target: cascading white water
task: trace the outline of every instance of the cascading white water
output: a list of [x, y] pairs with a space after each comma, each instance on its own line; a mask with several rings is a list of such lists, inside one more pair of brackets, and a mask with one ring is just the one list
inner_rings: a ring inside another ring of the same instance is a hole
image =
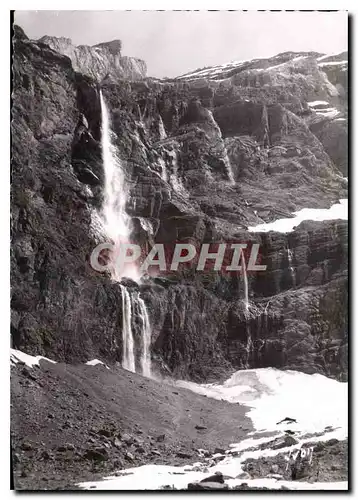
[[246, 357], [245, 368], [248, 369], [250, 368], [250, 355], [253, 349], [253, 345], [252, 340], [250, 325], [248, 325], [246, 326], [247, 334], [246, 353]]
[[153, 235], [154, 234], [154, 230], [153, 223], [147, 218], [138, 217], [141, 227], [149, 234]]
[[228, 176], [229, 182], [231, 185], [235, 185], [235, 181], [233, 172], [231, 164], [227, 151], [225, 150], [223, 159], [227, 170], [227, 174]]
[[244, 287], [244, 297], [245, 307], [248, 312], [249, 309], [249, 302], [248, 287], [248, 283], [246, 265], [245, 259], [243, 251], [241, 251], [241, 266], [243, 279]]
[[271, 301], [268, 301], [264, 310], [264, 328], [265, 334], [268, 330], [268, 309], [270, 302]]
[[132, 372], [135, 372], [135, 364], [134, 345], [134, 341], [132, 331], [132, 308], [131, 297], [128, 291], [124, 285], [120, 285], [122, 298], [122, 340], [123, 344], [122, 365], [123, 368]]
[[[230, 160], [228, 156], [228, 155], [225, 144], [224, 143], [223, 155], [223, 159], [227, 172], [228, 179], [230, 184], [233, 185], [235, 184], [235, 180], [234, 177]], [[207, 110], [208, 112], [208, 116], [219, 138], [219, 140], [222, 140], [222, 133], [220, 128], [218, 124], [215, 119], [211, 110]]]
[[[248, 313], [249, 310], [249, 303], [248, 286], [248, 282], [246, 265], [244, 253], [241, 249], [241, 265], [244, 287], [244, 298], [245, 308]], [[245, 363], [246, 368], [249, 368], [249, 362], [250, 354], [252, 350], [252, 341], [250, 325], [247, 323], [246, 330], [247, 335], [246, 354], [246, 365]]]
[[294, 286], [296, 286], [296, 278], [295, 271], [293, 265], [293, 254], [292, 250], [288, 248], [287, 251], [288, 260], [290, 273], [291, 274], [292, 284]]
[[151, 334], [150, 324], [147, 310], [144, 302], [142, 298], [138, 296], [137, 301], [138, 306], [139, 310], [139, 316], [142, 323], [142, 345], [141, 362], [142, 374], [147, 377], [151, 377], [151, 358], [150, 354]]
[[167, 136], [162, 119], [161, 115], [159, 115], [159, 120], [158, 124], [159, 134], [160, 140], [163, 140], [167, 138]]
[[[100, 217], [106, 235], [112, 241], [114, 248], [111, 272], [112, 278], [116, 281], [120, 281], [123, 276], [128, 277], [139, 283], [141, 278], [138, 267], [134, 265], [123, 267], [118, 259], [121, 244], [130, 242], [131, 222], [125, 210], [128, 193], [128, 189], [126, 185], [124, 171], [122, 165], [112, 141], [112, 134], [109, 113], [101, 91], [100, 93], [102, 124], [101, 142], [104, 170], [104, 200]], [[136, 311], [137, 304], [142, 326], [142, 333], [143, 355], [145, 359], [142, 363], [142, 369], [143, 375], [150, 376], [150, 353], [151, 333], [149, 319], [145, 304], [137, 293], [131, 293], [124, 285], [120, 284], [122, 299], [122, 336], [123, 344], [122, 367], [135, 373], [135, 344], [132, 329], [132, 311]]]
[[[123, 168], [112, 141], [112, 132], [110, 126], [110, 120], [108, 110], [101, 91], [100, 91], [100, 97], [102, 117], [102, 133], [101, 138], [102, 154], [104, 169], [104, 200], [102, 208], [101, 220], [106, 234], [112, 241], [115, 247], [114, 256], [118, 256], [121, 243], [128, 243], [131, 230], [130, 220], [125, 211], [127, 195], [127, 190]], [[123, 268], [114, 260], [113, 265], [112, 278], [119, 281], [124, 275], [133, 279], [138, 282], [140, 278], [137, 268], [134, 266]]]
[[178, 174], [178, 158], [176, 150], [171, 150], [173, 151], [168, 152], [168, 154], [172, 159], [172, 171], [169, 178], [169, 181], [171, 185], [175, 192], [184, 197], [188, 197], [188, 194]]
[[158, 158], [158, 162], [161, 168], [161, 170], [160, 177], [166, 182], [168, 181], [168, 177], [166, 164], [162, 157]]

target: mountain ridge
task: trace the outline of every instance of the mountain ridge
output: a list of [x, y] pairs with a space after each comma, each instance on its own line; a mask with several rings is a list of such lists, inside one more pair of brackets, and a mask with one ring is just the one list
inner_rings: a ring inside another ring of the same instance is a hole
[[104, 78], [108, 76], [115, 78], [134, 80], [140, 80], [146, 77], [147, 68], [145, 62], [138, 58], [122, 56], [122, 44], [121, 40], [117, 39], [111, 41], [99, 43], [91, 46], [87, 45], [73, 45], [71, 38], [59, 37], [46, 35], [38, 39], [38, 42], [46, 44], [54, 50], [67, 56], [71, 59], [74, 69], [95, 78], [100, 81]]

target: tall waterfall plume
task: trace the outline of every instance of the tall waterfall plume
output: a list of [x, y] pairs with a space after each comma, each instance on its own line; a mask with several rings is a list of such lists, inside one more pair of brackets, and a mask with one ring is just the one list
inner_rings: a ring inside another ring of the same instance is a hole
[[[109, 113], [101, 91], [100, 95], [102, 118], [102, 128], [101, 141], [104, 172], [104, 202], [102, 208], [101, 220], [107, 236], [112, 240], [115, 248], [114, 257], [118, 256], [121, 243], [129, 243], [131, 229], [130, 220], [125, 210], [128, 192], [123, 167], [112, 141], [112, 132], [110, 126], [110, 122]], [[129, 277], [139, 282], [140, 276], [138, 270], [135, 265], [127, 266], [124, 270], [114, 259], [113, 266], [112, 277], [117, 280], [124, 276]]]
[[[123, 166], [112, 141], [112, 134], [110, 123], [110, 116], [101, 90], [100, 97], [102, 124], [101, 142], [104, 172], [104, 200], [100, 217], [104, 230], [114, 247], [112, 258], [111, 274], [114, 281], [120, 281], [124, 277], [128, 277], [139, 283], [141, 278], [139, 268], [133, 264], [129, 266], [123, 267], [117, 258], [121, 248], [121, 244], [130, 243], [131, 221], [125, 210], [128, 193]], [[122, 340], [123, 344], [122, 367], [132, 372], [136, 372], [135, 355], [136, 349], [132, 326], [132, 317], [135, 311], [139, 312], [142, 328], [141, 335], [142, 353], [141, 360], [142, 374], [149, 377], [151, 373], [151, 358], [150, 354], [151, 332], [149, 318], [145, 303], [137, 292], [133, 292], [120, 283], [122, 299]]]

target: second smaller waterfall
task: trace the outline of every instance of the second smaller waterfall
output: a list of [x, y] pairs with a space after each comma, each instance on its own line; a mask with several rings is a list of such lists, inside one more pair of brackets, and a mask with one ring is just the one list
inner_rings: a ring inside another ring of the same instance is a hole
[[138, 371], [136, 368], [136, 350], [138, 353], [138, 345], [136, 349], [136, 343], [133, 335], [132, 320], [137, 313], [140, 321], [140, 329], [141, 335], [140, 344], [140, 362], [142, 374], [147, 377], [151, 377], [151, 354], [150, 350], [151, 342], [151, 330], [149, 318], [146, 306], [144, 300], [139, 296], [138, 292], [134, 292], [130, 293], [126, 287], [120, 284], [122, 296], [122, 342], [123, 346], [122, 367], [127, 370], [134, 372]]
[[296, 286], [296, 278], [295, 271], [293, 265], [293, 254], [292, 250], [288, 248], [287, 251], [288, 260], [289, 268], [293, 286]]
[[135, 363], [134, 346], [134, 342], [132, 330], [132, 308], [131, 297], [126, 287], [122, 285], [120, 285], [122, 297], [122, 337], [123, 349], [122, 364], [123, 368], [130, 371], [135, 372]]
[[244, 254], [242, 250], [241, 253], [241, 261], [242, 265], [241, 266], [243, 279], [244, 285], [244, 297], [245, 307], [248, 312], [249, 309], [249, 304], [248, 285], [247, 272], [246, 268], [246, 264]]
[[245, 368], [248, 369], [250, 368], [250, 356], [253, 349], [253, 344], [252, 340], [251, 331], [250, 325], [247, 325], [247, 334], [246, 353], [246, 357]]
[[146, 307], [144, 302], [142, 298], [138, 296], [137, 300], [139, 311], [139, 316], [142, 323], [142, 337], [141, 341], [142, 343], [141, 362], [142, 374], [147, 377], [151, 377], [151, 356], [150, 352], [151, 338], [151, 331], [149, 319]]

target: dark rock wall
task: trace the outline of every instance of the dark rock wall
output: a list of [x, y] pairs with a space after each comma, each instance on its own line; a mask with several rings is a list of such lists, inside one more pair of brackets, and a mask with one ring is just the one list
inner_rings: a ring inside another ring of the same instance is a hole
[[[190, 267], [148, 280], [142, 289], [151, 320], [153, 357], [159, 367], [179, 377], [200, 381], [220, 379], [236, 368], [273, 366], [322, 373], [344, 380], [347, 370], [347, 222], [304, 223], [289, 235], [247, 233], [247, 226], [279, 218], [305, 207], [328, 207], [339, 198], [347, 197], [347, 186], [333, 157], [293, 107], [267, 100], [263, 91], [259, 99], [247, 100], [236, 95], [249, 93], [244, 80], [232, 92], [178, 81], [160, 82], [149, 78], [140, 82], [108, 78], [100, 84], [109, 107], [116, 144], [131, 191], [126, 211], [133, 217], [133, 239], [148, 248], [156, 241], [171, 245], [177, 241], [206, 242], [260, 242], [261, 261], [268, 271], [248, 274], [251, 308], [245, 311], [243, 277], [209, 271], [197, 273]], [[14, 348], [70, 362], [99, 358], [114, 361], [121, 359], [121, 298], [119, 285], [92, 270], [87, 259], [102, 236], [95, 234], [95, 212], [102, 203], [103, 172], [100, 143], [101, 116], [98, 83], [90, 77], [74, 71], [70, 59], [52, 50], [45, 43], [29, 41], [19, 30], [14, 42], [12, 132], [12, 336]], [[281, 99], [302, 108], [301, 93], [288, 88]], [[134, 320], [134, 336], [138, 340], [140, 326]], [[292, 251], [292, 267], [288, 259], [288, 250]]]

